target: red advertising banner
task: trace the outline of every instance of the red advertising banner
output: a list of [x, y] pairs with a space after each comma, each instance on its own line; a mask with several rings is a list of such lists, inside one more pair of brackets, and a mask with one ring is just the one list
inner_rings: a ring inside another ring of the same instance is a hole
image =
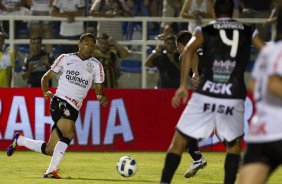
[[[107, 107], [101, 106], [95, 96], [95, 92], [91, 90], [85, 100], [78, 118], [75, 124], [76, 128], [76, 136], [69, 149], [71, 150], [90, 151], [165, 151], [169, 145], [175, 129], [175, 126], [186, 104], [174, 110], [171, 106], [171, 98], [176, 90], [124, 89], [106, 89], [105, 92], [109, 99], [109, 103]], [[21, 131], [28, 138], [48, 141], [51, 127], [53, 123], [49, 111], [49, 106], [50, 102], [45, 103], [42, 94], [41, 89], [33, 88], [0, 88], [0, 150], [5, 150], [7, 146], [11, 143], [14, 132]], [[205, 150], [216, 151], [224, 150], [224, 148], [213, 135], [211, 138], [199, 143]], [[246, 101], [246, 123], [253, 113], [253, 104], [249, 97]]]

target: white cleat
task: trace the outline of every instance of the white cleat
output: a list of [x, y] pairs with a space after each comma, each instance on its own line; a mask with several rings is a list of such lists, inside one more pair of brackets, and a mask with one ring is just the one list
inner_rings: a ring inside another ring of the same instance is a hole
[[186, 172], [185, 171], [184, 177], [187, 178], [193, 177], [197, 172], [199, 169], [203, 169], [206, 165], [207, 167], [207, 162], [203, 156], [202, 158], [197, 161], [192, 162], [190, 166]]

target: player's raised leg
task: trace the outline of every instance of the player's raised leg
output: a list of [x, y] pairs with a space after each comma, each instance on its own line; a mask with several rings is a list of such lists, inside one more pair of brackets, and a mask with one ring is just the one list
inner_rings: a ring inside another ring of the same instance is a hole
[[43, 141], [39, 140], [35, 140], [24, 137], [22, 133], [18, 132], [17, 131], [14, 135], [13, 139], [13, 143], [7, 148], [7, 156], [12, 156], [16, 150], [18, 146], [23, 146], [33, 151], [34, 151], [45, 154], [46, 143]]

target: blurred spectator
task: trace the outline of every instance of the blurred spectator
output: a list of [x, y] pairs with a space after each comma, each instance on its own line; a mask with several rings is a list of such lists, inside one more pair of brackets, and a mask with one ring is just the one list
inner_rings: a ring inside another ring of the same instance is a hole
[[233, 0], [234, 4], [234, 8], [233, 17], [235, 18], [239, 18], [240, 16], [240, 9], [239, 0]]
[[0, 87], [11, 87], [12, 79], [12, 69], [14, 65], [14, 54], [12, 50], [9, 47], [5, 46], [5, 38], [6, 34], [2, 32], [0, 32], [0, 59]]
[[[122, 17], [131, 16], [131, 13], [128, 4], [123, 0], [95, 0], [92, 5], [90, 10], [89, 13], [90, 16], [99, 17], [106, 17], [110, 18], [113, 17]], [[120, 22], [100, 21], [99, 20], [97, 27], [97, 33], [98, 35], [105, 32], [113, 37], [117, 40], [122, 40], [123, 37], [121, 24]]]
[[[29, 53], [25, 59], [24, 64], [25, 64], [24, 68], [23, 79], [27, 80], [28, 87], [41, 87], [41, 79], [44, 74], [48, 71], [50, 66], [51, 66], [51, 62], [49, 58], [49, 54], [44, 50], [42, 50], [42, 39], [39, 37], [35, 37], [30, 39], [30, 43], [29, 48], [30, 52]], [[51, 83], [49, 83], [49, 86], [51, 86]]]
[[160, 1], [162, 4], [162, 1], [160, 0], [153, 0], [155, 1], [149, 0], [145, 0], [149, 3], [148, 4], [150, 11], [150, 15], [153, 17], [157, 17], [162, 15], [158, 12], [161, 12], [159, 11], [161, 6], [160, 5]]
[[170, 23], [166, 23], [163, 29], [163, 32], [161, 34], [157, 35], [156, 39], [163, 40], [169, 35], [173, 35], [174, 33], [172, 26], [172, 24]]
[[[132, 12], [132, 16], [137, 16], [154, 17], [158, 16], [158, 2], [157, 0], [153, 1], [145, 0], [128, 0], [127, 2]], [[142, 27], [142, 23], [140, 22], [130, 22], [128, 23], [127, 34], [127, 38], [128, 40], [132, 40], [132, 38], [136, 39], [140, 39], [133, 36], [134, 31], [138, 31], [141, 33], [138, 35], [141, 35]], [[157, 22], [149, 22], [148, 25], [148, 36], [152, 35], [155, 32], [159, 32], [159, 27]]]
[[[84, 31], [83, 21], [77, 21], [76, 22], [75, 17], [84, 16], [85, 0], [54, 0], [54, 1], [51, 7], [50, 14], [51, 16], [58, 17], [64, 17], [68, 20], [64, 21], [61, 21], [60, 28], [60, 36], [64, 39], [78, 40], [80, 36]], [[69, 53], [76, 52], [77, 50], [77, 46], [71, 45], [63, 45], [62, 48], [62, 53]]]
[[173, 35], [172, 35], [165, 37], [163, 47], [156, 47], [156, 49], [152, 51], [152, 52], [147, 58], [145, 62], [145, 66], [150, 67], [156, 67], [159, 71], [159, 78], [157, 86], [157, 88], [177, 88], [179, 87], [180, 79], [180, 69], [179, 56], [180, 56], [177, 50], [175, 42], [175, 36]]
[[117, 80], [120, 74], [119, 69], [119, 58], [124, 58], [129, 56], [130, 55], [130, 51], [125, 47], [119, 44], [113, 37], [109, 37], [106, 33], [102, 33], [98, 38], [97, 48], [94, 52], [93, 54], [103, 65], [105, 76], [105, 82], [103, 83], [104, 87], [109, 88], [116, 88], [118, 87], [117, 82]]
[[[257, 0], [239, 0], [240, 6], [240, 7], [242, 11], [240, 15], [241, 18], [268, 18], [271, 10], [271, 5], [272, 1], [270, 0], [260, 0], [259, 2], [259, 4]], [[270, 35], [267, 28], [263, 26], [263, 23], [260, 23], [256, 25], [259, 32], [260, 37], [265, 41], [267, 41], [270, 39]]]
[[[127, 2], [132, 13], [132, 16], [142, 16], [149, 17], [150, 15], [149, 4], [148, 0], [128, 0]], [[127, 31], [127, 38], [128, 40], [132, 40], [133, 39], [133, 35], [134, 31], [138, 31], [141, 33], [138, 35], [141, 35], [142, 27], [142, 23], [138, 22], [128, 22]], [[148, 26], [149, 25], [148, 29], [150, 29], [151, 25], [149, 22]], [[135, 37], [134, 37], [134, 39], [139, 39]]]
[[276, 23], [277, 19], [277, 12], [279, 7], [281, 7], [282, 3], [282, 1], [280, 0], [273, 0], [272, 7], [273, 5], [273, 7], [269, 16], [266, 22], [265, 23], [266, 26], [271, 25], [275, 23]]
[[25, 58], [28, 54], [29, 53], [29, 49], [28, 44], [18, 44], [15, 48], [14, 56], [15, 58], [14, 70], [13, 77], [13, 87], [27, 87], [26, 79], [25, 81], [22, 76], [23, 74], [24, 62]]
[[[29, 22], [30, 33], [30, 37], [53, 38], [53, 33], [52, 26], [53, 22], [47, 21], [33, 20]], [[26, 0], [27, 5], [30, 7], [30, 11], [31, 15], [36, 16], [49, 16], [49, 11], [52, 4], [54, 0]], [[45, 48], [48, 52], [51, 52], [51, 45], [46, 45]]]
[[[30, 15], [29, 9], [25, 7], [24, 8], [25, 0], [0, 0], [0, 15]], [[25, 27], [26, 30], [26, 27], [22, 21], [16, 21], [15, 24], [15, 30], [16, 36], [22, 28], [23, 27]], [[9, 21], [3, 21], [1, 26], [2, 32], [9, 33]]]
[[[87, 21], [85, 27], [85, 32], [88, 32], [94, 34], [96, 37], [97, 33], [97, 21]], [[88, 16], [90, 11], [91, 7], [95, 0], [86, 0], [86, 8], [85, 15]]]
[[[155, 37], [156, 40], [161, 40], [163, 41], [166, 37], [171, 35], [175, 35], [173, 30], [172, 23], [166, 23], [166, 24], [163, 29], [163, 32]], [[160, 50], [164, 49], [163, 42], [162, 43], [158, 43], [156, 44], [156, 48], [158, 48]]]
[[[163, 0], [162, 16], [165, 17], [178, 17], [181, 10], [182, 6], [184, 2], [184, 0]], [[175, 33], [178, 32], [179, 28], [178, 23], [166, 22], [162, 22], [161, 26], [162, 30], [163, 30], [166, 24], [172, 24], [172, 28], [173, 27]], [[182, 23], [180, 24], [184, 24], [186, 23]], [[186, 25], [186, 27], [185, 30], [187, 27]]]
[[212, 18], [213, 16], [213, 12], [212, 14], [213, 9], [213, 5], [214, 1], [212, 0], [185, 0], [185, 2], [181, 10], [180, 15], [181, 17], [185, 18], [194, 19], [194, 21], [190, 21], [188, 26], [188, 30], [191, 32], [194, 32], [195, 27], [201, 25], [202, 23], [202, 18]]

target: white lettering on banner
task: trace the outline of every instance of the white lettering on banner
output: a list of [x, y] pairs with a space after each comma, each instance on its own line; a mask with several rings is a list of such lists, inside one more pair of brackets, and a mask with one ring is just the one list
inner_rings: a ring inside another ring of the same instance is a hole
[[[29, 120], [27, 108], [25, 98], [22, 96], [14, 96], [13, 99], [7, 124], [7, 126], [5, 134], [4, 139], [8, 140], [12, 139], [13, 135], [15, 131], [22, 131], [26, 137], [31, 138], [32, 138], [32, 132], [30, 124], [30, 120]], [[17, 122], [17, 118], [19, 114], [20, 120], [20, 122]]]
[[[81, 120], [80, 113], [75, 125], [76, 127], [77, 139], [79, 145], [87, 145], [90, 133], [92, 130], [92, 145], [101, 145], [101, 120], [100, 113], [101, 115], [100, 103], [97, 101], [87, 101], [84, 118], [83, 124]], [[107, 125], [103, 144], [113, 144], [113, 140], [115, 135], [119, 134], [123, 135], [124, 142], [130, 141], [134, 139], [126, 111], [125, 105], [122, 99], [118, 99], [116, 100], [112, 100], [108, 117]], [[31, 125], [27, 108], [26, 101], [24, 96], [14, 96], [12, 102], [11, 106], [4, 138], [6, 140], [11, 140], [15, 131], [22, 131], [26, 137], [33, 139]], [[35, 139], [40, 140], [45, 140], [45, 125], [47, 124], [52, 125], [53, 123], [51, 116], [45, 116], [45, 105], [44, 98], [39, 97], [35, 97], [35, 115], [34, 119], [35, 127]], [[119, 117], [120, 122], [117, 126], [116, 123]], [[19, 122], [17, 122], [17, 117], [21, 117], [20, 118]], [[2, 139], [1, 133], [0, 138]], [[92, 126], [90, 129], [90, 125]], [[74, 143], [72, 140], [72, 144]]]
[[[113, 144], [114, 135], [121, 134], [123, 135], [123, 138], [125, 142], [131, 141], [134, 139], [130, 125], [127, 114], [126, 112], [124, 103], [122, 99], [115, 99], [117, 100], [112, 100], [109, 114], [106, 131], [104, 140], [104, 144]], [[119, 115], [120, 123], [119, 125], [116, 125], [117, 115], [118, 114]]]
[[[89, 134], [90, 128], [90, 124], [92, 127], [92, 143], [93, 145], [97, 145], [101, 144], [101, 133], [100, 110], [100, 103], [97, 101], [87, 101], [85, 112], [85, 115], [83, 124], [82, 124], [80, 116], [78, 118], [75, 124], [77, 137], [78, 143], [80, 145], [87, 145], [88, 143]], [[92, 123], [91, 125], [91, 121], [92, 119]]]
[[44, 140], [45, 138], [45, 125], [48, 124], [52, 126], [53, 124], [53, 122], [51, 116], [45, 116], [45, 105], [44, 98], [40, 97], [36, 97], [35, 100], [35, 123], [35, 139], [40, 140]]
[[207, 91], [207, 90], [212, 93], [217, 94], [223, 94], [232, 95], [231, 90], [232, 84], [230, 83], [226, 84], [222, 83], [217, 83], [209, 81], [206, 81], [203, 87], [203, 91]]

